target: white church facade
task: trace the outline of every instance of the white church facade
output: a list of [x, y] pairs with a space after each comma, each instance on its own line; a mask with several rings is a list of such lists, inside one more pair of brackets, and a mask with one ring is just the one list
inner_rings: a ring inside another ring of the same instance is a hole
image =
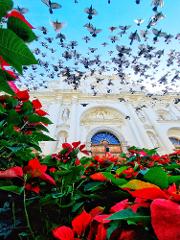
[[55, 83], [51, 88], [36, 91], [31, 93], [32, 98], [38, 98], [42, 102], [43, 108], [49, 113], [48, 117], [53, 123], [49, 128], [49, 134], [56, 141], [42, 143], [43, 154], [50, 154], [60, 151], [62, 142], [67, 142], [80, 141], [86, 144], [88, 150], [92, 151], [92, 146], [101, 145], [104, 140], [111, 146], [110, 153], [113, 148], [113, 144], [120, 146], [122, 151], [126, 151], [129, 146], [136, 146], [142, 148], [147, 148], [151, 149], [157, 147], [159, 154], [164, 154], [172, 152], [176, 148], [180, 148], [180, 108], [173, 100], [177, 98], [177, 94], [169, 94], [162, 96], [150, 96], [141, 92], [132, 93], [128, 92], [122, 92], [118, 94], [100, 94], [96, 96], [76, 90], [60, 90]]

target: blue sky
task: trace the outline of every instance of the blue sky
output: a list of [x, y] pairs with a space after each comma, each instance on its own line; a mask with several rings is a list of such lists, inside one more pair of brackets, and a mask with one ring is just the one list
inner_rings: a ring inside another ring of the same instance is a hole
[[[109, 56], [107, 54], [108, 50], [111, 50], [115, 48], [115, 44], [111, 44], [109, 37], [119, 32], [118, 30], [111, 34], [108, 28], [111, 26], [130, 25], [132, 26], [128, 32], [128, 35], [121, 37], [117, 43], [119, 45], [124, 45], [129, 46], [129, 41], [128, 36], [133, 31], [142, 29], [146, 29], [150, 17], [154, 14], [151, 5], [151, 0], [142, 0], [140, 5], [135, 4], [135, 0], [111, 0], [111, 4], [107, 4], [107, 0], [78, 0], [79, 4], [75, 4], [73, 0], [54, 0], [62, 5], [62, 9], [54, 10], [53, 15], [49, 14], [48, 8], [39, 0], [15, 0], [15, 6], [25, 7], [29, 9], [29, 12], [25, 15], [32, 25], [37, 28], [36, 33], [39, 37], [42, 35], [38, 28], [40, 26], [44, 26], [48, 28], [48, 36], [55, 38], [56, 34], [49, 22], [57, 20], [65, 23], [65, 27], [60, 31], [67, 36], [68, 41], [74, 40], [78, 41], [78, 51], [87, 57], [88, 47], [93, 47], [98, 48], [97, 54], [100, 54], [102, 59], [109, 60]], [[159, 8], [159, 11], [162, 11], [166, 18], [160, 21], [155, 28], [160, 29], [171, 34], [177, 34], [180, 30], [179, 26], [180, 20], [180, 0], [165, 0], [165, 4], [163, 8]], [[90, 22], [98, 28], [102, 29], [102, 31], [96, 38], [92, 38], [88, 45], [81, 38], [86, 35], [91, 36], [83, 26], [83, 24]], [[179, 44], [177, 40], [168, 45], [161, 41], [156, 44], [157, 49], [166, 49], [167, 52], [171, 49], [179, 50]], [[99, 14], [90, 21], [87, 19], [87, 15], [84, 13], [84, 9], [92, 4]], [[133, 21], [138, 18], [141, 18], [145, 20], [143, 24], [139, 28]], [[106, 50], [101, 46], [101, 42], [108, 42], [109, 44]], [[134, 42], [131, 49], [135, 50], [140, 43]], [[151, 34], [147, 44], [152, 44], [152, 40], [153, 34]], [[32, 49], [38, 47], [38, 42], [34, 42], [32, 45]], [[55, 43], [51, 45], [56, 49], [61, 48]], [[164, 67], [163, 65], [159, 71], [161, 73]], [[74, 67], [72, 62], [70, 66]], [[51, 61], [49, 56], [48, 54], [49, 61]], [[53, 59], [57, 57], [57, 53], [56, 55]], [[60, 53], [59, 58], [62, 57]]]

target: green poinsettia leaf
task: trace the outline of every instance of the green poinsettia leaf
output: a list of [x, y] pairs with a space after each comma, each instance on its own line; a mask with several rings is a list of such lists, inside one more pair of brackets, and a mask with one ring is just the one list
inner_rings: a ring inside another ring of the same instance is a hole
[[33, 132], [31, 136], [32, 136], [33, 140], [37, 141], [35, 142], [42, 141], [56, 141], [54, 139], [49, 136], [39, 132]]
[[0, 29], [0, 54], [6, 62], [7, 62], [12, 66], [21, 74], [22, 74], [22, 66], [24, 65], [28, 65], [35, 64], [38, 62], [37, 61], [34, 56], [26, 45], [21, 38], [18, 37], [14, 32], [9, 29]]
[[84, 188], [84, 191], [95, 191], [99, 189], [105, 185], [104, 182], [90, 182], [86, 184]]
[[21, 194], [24, 188], [23, 187], [19, 187], [14, 185], [9, 185], [11, 186], [1, 186], [0, 189], [1, 190], [12, 192], [17, 194]]
[[10, 109], [12, 110], [9, 110], [7, 118], [7, 122], [9, 125], [12, 124], [18, 125], [18, 124], [22, 123], [22, 121], [20, 116], [14, 109]]
[[7, 24], [8, 28], [12, 30], [14, 32], [22, 39], [26, 42], [31, 42], [37, 38], [36, 36], [30, 27], [25, 23], [18, 18], [14, 17], [9, 17], [8, 20]]
[[29, 122], [34, 123], [43, 122], [41, 123], [48, 124], [52, 124], [52, 123], [48, 118], [40, 116], [36, 114], [33, 114], [29, 116], [29, 119], [28, 117]]
[[152, 183], [155, 184], [163, 189], [167, 188], [169, 184], [168, 183], [168, 178], [167, 174], [163, 171], [161, 167], [155, 167], [151, 168], [144, 176], [144, 178], [147, 182], [148, 181]]
[[169, 176], [168, 179], [169, 184], [177, 183], [175, 184], [180, 185], [180, 175], [176, 176]]
[[123, 178], [117, 178], [112, 174], [108, 172], [102, 172], [103, 175], [111, 182], [115, 185], [120, 186], [127, 183], [127, 181]]
[[4, 114], [2, 113], [6, 112], [6, 110], [0, 102], [0, 114]]
[[0, 71], [0, 91], [4, 91], [5, 92], [13, 95], [14, 93], [10, 86], [9, 87], [8, 81], [14, 80], [7, 72], [2, 70], [1, 68]]
[[150, 216], [141, 214], [139, 213], [135, 213], [130, 209], [125, 209], [123, 210], [122, 210], [113, 214], [108, 218], [106, 219], [109, 220], [124, 220], [128, 221], [129, 220], [133, 222], [144, 222], [142, 223], [149, 221], [150, 221]]
[[4, 17], [8, 11], [10, 11], [13, 7], [13, 1], [11, 0], [0, 0], [0, 19], [1, 21], [2, 17]]
[[108, 229], [107, 230], [107, 239], [109, 240], [111, 236], [112, 233], [119, 227], [120, 227], [120, 222], [116, 221], [112, 221], [114, 222], [110, 222], [109, 225]]

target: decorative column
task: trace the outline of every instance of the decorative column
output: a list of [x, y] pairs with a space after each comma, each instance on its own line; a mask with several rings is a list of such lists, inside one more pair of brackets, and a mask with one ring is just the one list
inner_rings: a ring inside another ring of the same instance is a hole
[[146, 113], [147, 117], [149, 120], [152, 126], [155, 131], [156, 135], [157, 134], [160, 141], [161, 146], [160, 146], [162, 149], [164, 153], [166, 153], [172, 151], [172, 146], [165, 140], [168, 138], [166, 134], [160, 129], [159, 128], [156, 121], [156, 116], [153, 110], [149, 107], [148, 107], [144, 110]]
[[128, 110], [130, 116], [130, 120], [127, 120], [129, 124], [134, 136], [135, 136], [137, 142], [137, 146], [140, 147], [144, 147], [149, 146], [147, 138], [145, 138], [146, 134], [144, 130], [143, 132], [143, 127], [141, 123], [140, 125], [140, 121], [137, 116], [134, 109], [133, 108], [130, 103], [126, 102], [126, 106]]
[[79, 122], [78, 105], [78, 98], [77, 96], [73, 96], [72, 99], [72, 103], [71, 112], [70, 117], [71, 115], [70, 124], [70, 130], [69, 141], [71, 142], [80, 140], [78, 139], [79, 131]]
[[145, 129], [144, 128], [144, 127], [141, 121], [137, 115], [136, 111], [135, 110], [132, 106], [132, 105], [129, 104], [129, 106], [130, 110], [133, 115], [134, 120], [135, 120], [134, 122], [138, 131], [140, 138], [141, 146], [144, 147], [150, 148], [152, 147], [151, 142], [152, 141], [150, 141]]
[[[49, 114], [48, 118], [52, 121], [53, 124], [50, 124], [48, 127], [49, 132], [49, 136], [55, 139], [56, 137], [56, 127], [58, 124], [60, 116], [60, 108], [62, 99], [60, 98], [55, 97], [57, 101], [51, 104], [50, 105], [48, 109], [48, 114]], [[56, 151], [56, 141], [49, 141], [45, 143], [44, 152], [44, 154], [50, 154]]]

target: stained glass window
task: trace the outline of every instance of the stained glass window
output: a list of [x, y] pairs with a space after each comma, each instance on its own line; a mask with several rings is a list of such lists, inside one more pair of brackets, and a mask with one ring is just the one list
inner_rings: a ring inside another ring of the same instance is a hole
[[110, 144], [120, 144], [120, 142], [116, 136], [111, 133], [103, 131], [104, 132], [99, 132], [94, 135], [91, 139], [91, 143], [94, 144], [100, 144], [104, 141], [106, 141]]

